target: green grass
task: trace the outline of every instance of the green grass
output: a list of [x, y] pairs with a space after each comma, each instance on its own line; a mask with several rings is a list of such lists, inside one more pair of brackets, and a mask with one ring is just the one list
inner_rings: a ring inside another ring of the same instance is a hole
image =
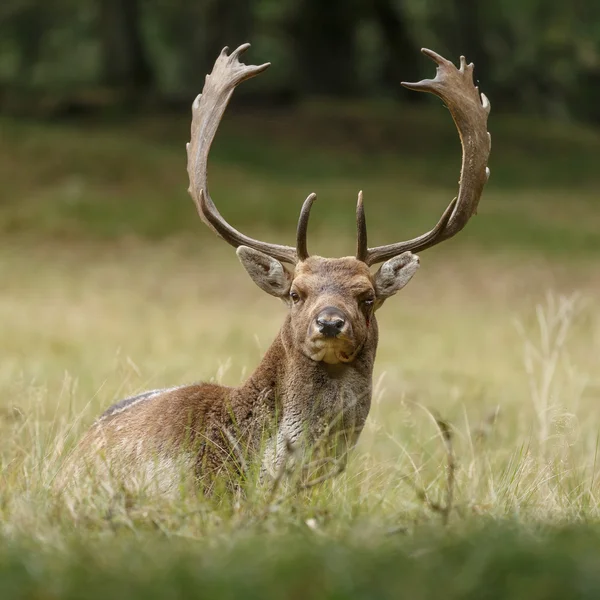
[[[360, 107], [343, 109], [327, 106], [310, 106], [291, 114], [232, 115], [225, 121], [210, 162], [211, 191], [225, 214], [238, 226], [259, 236], [277, 230], [280, 236], [292, 236], [301, 202], [313, 190], [320, 196], [311, 227], [315, 239], [347, 237], [354, 231], [354, 207], [357, 191], [363, 188], [370, 228], [382, 241], [411, 236], [430, 227], [455, 194], [460, 162], [459, 140], [446, 110], [440, 104], [425, 110], [381, 108], [373, 114]], [[188, 118], [141, 118], [128, 120], [64, 125], [0, 121], [0, 231], [73, 238], [109, 238], [131, 235], [157, 240], [185, 234], [209, 238], [199, 224], [187, 188], [184, 145], [190, 135]], [[453, 245], [471, 244], [491, 249], [515, 249], [584, 256], [600, 249], [598, 206], [600, 135], [595, 131], [493, 116], [489, 124], [493, 135], [492, 174], [476, 222]]]
[[242, 537], [233, 543], [221, 540], [173, 540], [157, 534], [141, 535], [137, 540], [119, 539], [90, 544], [83, 539], [69, 545], [74, 560], [65, 563], [45, 546], [32, 555], [31, 550], [12, 546], [0, 551], [0, 590], [3, 598], [104, 598], [108, 596], [150, 598], [244, 598], [248, 599], [311, 598], [319, 599], [364, 598], [417, 598], [480, 599], [546, 600], [576, 598], [596, 598], [600, 590], [600, 561], [597, 549], [600, 537], [596, 528], [573, 527], [546, 531], [526, 532], [514, 527], [490, 524], [474, 530], [459, 531], [451, 535], [427, 528], [407, 538], [398, 535], [337, 543], [322, 539], [311, 539], [311, 532], [300, 530], [283, 538]]
[[[600, 319], [597, 261], [600, 248], [598, 198], [600, 143], [597, 132], [494, 116], [492, 175], [477, 217], [457, 239], [422, 255], [422, 268], [408, 287], [382, 308], [374, 401], [367, 426], [344, 474], [310, 490], [295, 491], [289, 480], [274, 492], [249, 480], [244, 497], [185, 495], [169, 499], [123, 492], [107, 481], [88, 491], [81, 503], [64, 503], [51, 492], [51, 481], [67, 450], [101, 411], [117, 399], [145, 389], [204, 379], [237, 384], [253, 369], [283, 321], [284, 308], [249, 282], [230, 249], [203, 228], [187, 195], [184, 148], [188, 123], [174, 118], [66, 125], [0, 121], [0, 414], [0, 598], [171, 597], [355, 597], [542, 598], [597, 597], [600, 506], [598, 462]], [[349, 253], [353, 247], [355, 193], [365, 189], [371, 239], [383, 242], [418, 233], [431, 225], [454, 193], [459, 161], [455, 135], [444, 109], [366, 113], [364, 107], [336, 108], [312, 105], [293, 115], [232, 115], [211, 163], [211, 190], [226, 215], [244, 231], [290, 243], [300, 202], [313, 189], [321, 195], [311, 224], [310, 247], [325, 254]], [[436, 506], [448, 503], [448, 455], [435, 416], [451, 425], [454, 482], [448, 519]]]

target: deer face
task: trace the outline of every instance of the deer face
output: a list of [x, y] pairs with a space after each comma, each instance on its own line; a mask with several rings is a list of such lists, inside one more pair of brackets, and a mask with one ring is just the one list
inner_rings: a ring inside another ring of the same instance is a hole
[[287, 271], [279, 261], [261, 252], [242, 246], [237, 251], [238, 257], [256, 284], [266, 292], [282, 299], [290, 309], [289, 326], [290, 342], [311, 360], [334, 364], [352, 362], [368, 340], [375, 311], [390, 296], [406, 285], [419, 267], [418, 257], [408, 252], [389, 260], [373, 275], [365, 263], [353, 257], [337, 258], [326, 258], [312, 256], [296, 264], [293, 273]]

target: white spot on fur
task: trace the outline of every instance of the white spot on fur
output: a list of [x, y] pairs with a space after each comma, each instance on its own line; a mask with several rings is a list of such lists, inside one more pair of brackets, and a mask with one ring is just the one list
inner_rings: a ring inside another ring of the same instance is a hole
[[118, 414], [122, 413], [142, 402], [148, 400], [155, 398], [160, 395], [178, 390], [186, 386], [176, 386], [169, 388], [157, 389], [144, 392], [138, 395], [123, 399], [111, 407], [99, 418], [97, 422], [103, 421]]

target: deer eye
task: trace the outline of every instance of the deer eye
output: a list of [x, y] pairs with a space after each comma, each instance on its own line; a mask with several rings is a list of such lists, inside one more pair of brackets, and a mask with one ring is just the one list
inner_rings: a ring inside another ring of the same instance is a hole
[[373, 296], [368, 296], [361, 300], [363, 306], [367, 308], [371, 308], [374, 305], [375, 299]]
[[300, 295], [295, 291], [291, 291], [289, 294], [289, 295], [291, 299], [294, 304], [298, 303], [301, 299]]

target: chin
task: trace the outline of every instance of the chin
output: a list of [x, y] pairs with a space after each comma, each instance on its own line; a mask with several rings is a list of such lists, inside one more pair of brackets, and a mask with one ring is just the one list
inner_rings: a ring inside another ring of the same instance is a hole
[[356, 355], [356, 349], [345, 340], [320, 338], [312, 341], [308, 347], [307, 355], [316, 362], [323, 362], [327, 364], [332, 364], [349, 363], [353, 361]]

